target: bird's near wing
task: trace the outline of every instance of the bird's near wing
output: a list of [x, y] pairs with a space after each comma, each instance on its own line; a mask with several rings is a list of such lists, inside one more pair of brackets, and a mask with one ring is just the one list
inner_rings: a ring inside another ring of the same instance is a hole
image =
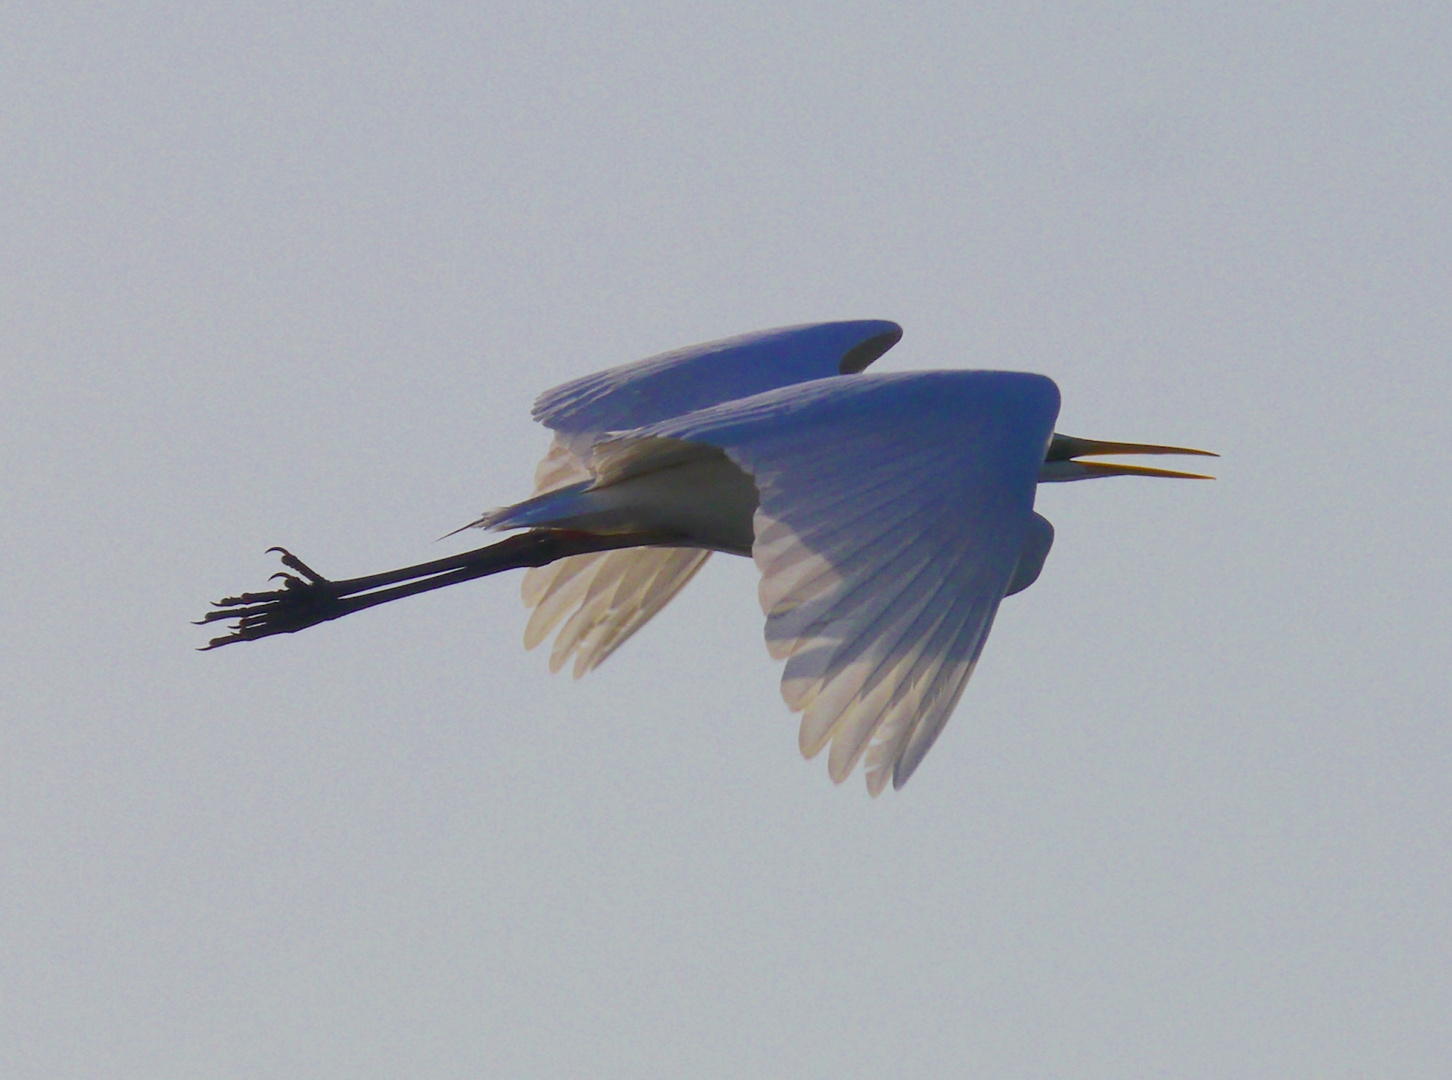
[[[885, 320], [859, 320], [779, 328], [677, 350], [573, 380], [539, 395], [533, 410], [535, 418], [556, 432], [555, 440], [536, 472], [536, 496], [590, 478], [585, 462], [591, 442], [602, 432], [634, 429], [717, 404], [805, 381], [861, 371], [901, 339], [901, 327]], [[521, 594], [532, 613], [525, 634], [526, 648], [533, 648], [560, 625], [550, 658], [551, 671], [558, 671], [573, 655], [576, 679], [599, 664], [661, 609], [704, 564], [710, 552], [692, 549], [635, 549], [571, 557], [525, 573]]]
[[[769, 651], [787, 662], [781, 688], [789, 707], [802, 713], [800, 746], [808, 758], [830, 744], [829, 773], [839, 783], [865, 755], [867, 787], [876, 795], [890, 778], [898, 788], [911, 776], [943, 727], [979, 658], [1001, 598], [1036, 574], [1048, 541], [1033, 514], [1034, 488], [1058, 409], [1057, 387], [1043, 376], [1000, 372], [926, 372], [819, 381], [710, 409], [641, 431], [715, 445], [752, 476], [760, 492], [753, 555], [762, 575], [760, 588]], [[1016, 574], [1021, 559], [1038, 561]]]

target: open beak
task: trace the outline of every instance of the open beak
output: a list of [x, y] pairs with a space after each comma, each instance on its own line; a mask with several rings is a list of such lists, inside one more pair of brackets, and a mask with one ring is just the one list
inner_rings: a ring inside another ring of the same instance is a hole
[[1093, 440], [1066, 436], [1055, 433], [1045, 457], [1040, 480], [1062, 481], [1124, 475], [1195, 479], [1214, 479], [1208, 475], [1134, 465], [1076, 460], [1082, 457], [1112, 455], [1157, 455], [1164, 454], [1218, 457], [1219, 455], [1203, 450], [1169, 446]]

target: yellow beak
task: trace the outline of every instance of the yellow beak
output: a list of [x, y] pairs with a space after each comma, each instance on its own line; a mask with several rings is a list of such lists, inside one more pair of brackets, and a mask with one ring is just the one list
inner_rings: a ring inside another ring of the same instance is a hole
[[1149, 455], [1168, 454], [1219, 457], [1216, 453], [1195, 449], [1160, 445], [1092, 440], [1066, 436], [1055, 433], [1046, 454], [1040, 477], [1041, 481], [1063, 481], [1122, 475], [1130, 475], [1194, 479], [1214, 479], [1206, 475], [1142, 466], [1101, 462], [1076, 461], [1079, 457], [1111, 455]]

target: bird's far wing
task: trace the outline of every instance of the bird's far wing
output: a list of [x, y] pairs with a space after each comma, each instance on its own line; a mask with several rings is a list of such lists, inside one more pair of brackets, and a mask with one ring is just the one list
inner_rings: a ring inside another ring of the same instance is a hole
[[[637, 548], [568, 557], [547, 565], [527, 570], [520, 586], [525, 606], [533, 609], [524, 636], [525, 647], [532, 650], [563, 622], [551, 651], [550, 670], [555, 673], [574, 656], [573, 675], [577, 679], [600, 664], [661, 609], [696, 574], [711, 552], [697, 549]], [[585, 463], [558, 434], [536, 471], [536, 496], [592, 478]]]
[[654, 426], [644, 432], [715, 444], [752, 475], [760, 492], [753, 555], [762, 575], [760, 594], [771, 655], [787, 660], [781, 691], [791, 709], [802, 712], [800, 748], [810, 758], [830, 743], [829, 772], [840, 783], [866, 753], [867, 787], [876, 795], [891, 776], [895, 788], [906, 782], [938, 736], [972, 672], [998, 608], [1034, 538], [1034, 489], [1058, 408], [1057, 388], [1043, 376], [1001, 372], [928, 372], [821, 381], [772, 392]]
[[[638, 428], [701, 409], [781, 387], [842, 374], [857, 374], [894, 345], [903, 335], [898, 324], [881, 320], [857, 320], [814, 324], [766, 330], [680, 349], [576, 379], [541, 394], [533, 407], [534, 418], [566, 438]], [[583, 457], [584, 446], [574, 448]]]
[[[862, 320], [780, 328], [685, 348], [577, 379], [541, 394], [534, 407], [534, 416], [557, 434], [536, 472], [536, 495], [591, 478], [583, 457], [596, 433], [632, 429], [723, 402], [804, 381], [861, 371], [899, 340], [903, 331], [894, 322]], [[551, 652], [551, 670], [558, 671], [573, 654], [575, 678], [594, 668], [659, 611], [703, 565], [710, 552], [684, 549], [638, 549], [572, 557], [526, 572], [521, 595], [533, 611], [525, 635], [526, 648], [533, 648], [564, 621]]]

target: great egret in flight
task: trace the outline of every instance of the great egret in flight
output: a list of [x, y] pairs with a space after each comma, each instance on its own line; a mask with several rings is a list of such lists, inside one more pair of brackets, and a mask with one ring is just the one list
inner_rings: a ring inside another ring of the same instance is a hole
[[1053, 432], [1060, 399], [1054, 382], [1042, 375], [996, 371], [861, 372], [901, 338], [901, 327], [886, 321], [848, 321], [780, 328], [687, 348], [577, 379], [540, 395], [533, 416], [555, 433], [553, 443], [537, 471], [534, 497], [483, 515], [469, 527], [525, 531], [482, 549], [391, 572], [336, 582], [324, 578], [282, 548], [281, 588], [224, 599], [202, 621], [237, 620], [206, 648], [295, 631], [394, 599], [524, 566], [523, 597], [532, 610], [524, 640], [532, 648], [558, 627], [550, 663], [553, 671], [572, 658], [576, 677], [598, 665], [667, 603], [716, 551], [752, 557], [758, 565], [768, 650], [786, 663], [781, 690], [790, 709], [801, 713], [800, 747], [808, 758], [829, 746], [829, 774], [840, 783], [864, 757], [869, 791], [905, 784], [939, 735], [979, 659], [999, 603], [1035, 582], [1053, 541], [1053, 527], [1033, 510], [1036, 484], [1125, 475], [1196, 478], [1195, 474], [1080, 459], [1109, 454], [1207, 454], [1199, 450], [1073, 438]]

